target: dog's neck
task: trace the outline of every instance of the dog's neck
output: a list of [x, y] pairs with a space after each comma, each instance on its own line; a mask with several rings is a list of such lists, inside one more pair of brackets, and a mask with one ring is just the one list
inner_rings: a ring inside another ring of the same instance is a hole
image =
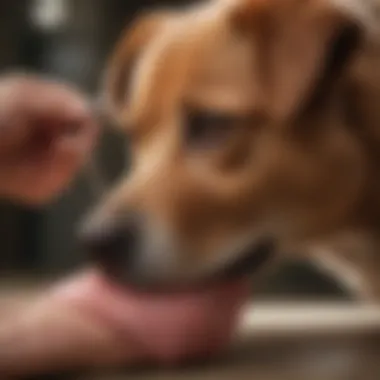
[[[366, 156], [368, 168], [367, 183], [364, 189], [363, 198], [358, 211], [361, 220], [370, 224], [380, 227], [380, 127], [380, 73], [378, 68], [380, 67], [380, 31], [375, 39], [370, 39], [365, 49], [360, 54], [354, 63], [348, 85], [344, 90], [343, 100], [345, 111], [346, 122], [349, 126], [351, 131], [362, 145], [363, 154]], [[378, 3], [380, 9], [380, 0]]]
[[[308, 120], [314, 120], [317, 137], [322, 125], [328, 130], [332, 125], [338, 129], [337, 120], [341, 121], [346, 133], [356, 146], [356, 157], [352, 163], [358, 166], [354, 169], [354, 173], [359, 167], [362, 174], [359, 180], [361, 189], [358, 194], [356, 201], [340, 215], [338, 219], [333, 220], [331, 226], [323, 226], [320, 232], [313, 229], [313, 235], [318, 239], [325, 236], [326, 230], [334, 231], [332, 234], [355, 230], [364, 231], [377, 235], [380, 230], [380, 86], [380, 30], [377, 35], [371, 34], [365, 46], [353, 60], [351, 66], [346, 74], [326, 96], [319, 106], [323, 108], [323, 112], [317, 107], [313, 116], [307, 115]], [[380, 0], [377, 0], [378, 4], [380, 9]]]

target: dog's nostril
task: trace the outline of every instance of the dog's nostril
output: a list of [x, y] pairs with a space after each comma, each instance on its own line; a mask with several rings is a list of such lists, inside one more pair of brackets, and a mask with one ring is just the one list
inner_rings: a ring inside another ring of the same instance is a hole
[[106, 266], [106, 268], [117, 268], [122, 265], [124, 267], [130, 263], [135, 253], [139, 238], [139, 234], [136, 227], [134, 225], [121, 223], [123, 224], [105, 227], [90, 231], [86, 231], [79, 236], [80, 243], [85, 253], [90, 260], [98, 264]]

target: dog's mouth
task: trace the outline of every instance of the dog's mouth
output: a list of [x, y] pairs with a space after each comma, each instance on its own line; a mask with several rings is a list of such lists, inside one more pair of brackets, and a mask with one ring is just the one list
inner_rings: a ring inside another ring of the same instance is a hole
[[132, 275], [121, 278], [113, 273], [107, 272], [112, 278], [118, 282], [122, 282], [129, 287], [135, 288], [136, 290], [151, 293], [166, 293], [189, 292], [197, 291], [208, 287], [222, 284], [235, 282], [248, 277], [255, 276], [271, 262], [275, 254], [275, 244], [273, 239], [262, 239], [261, 241], [249, 246], [237, 255], [235, 260], [209, 274], [197, 277], [197, 275], [191, 279], [162, 281], [146, 281], [138, 277]]
[[275, 254], [275, 243], [273, 239], [269, 238], [265, 238], [253, 246], [248, 247], [238, 255], [236, 260], [235, 260], [218, 272], [214, 274], [214, 281], [229, 281], [244, 276], [253, 275], [260, 271], [272, 260]]

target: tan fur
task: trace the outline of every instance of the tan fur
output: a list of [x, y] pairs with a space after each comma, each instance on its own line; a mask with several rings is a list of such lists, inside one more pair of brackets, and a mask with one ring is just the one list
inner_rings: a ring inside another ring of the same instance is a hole
[[[355, 287], [360, 286], [366, 295], [380, 297], [380, 255], [378, 251], [380, 223], [379, 153], [380, 145], [380, 78], [376, 68], [380, 63], [379, 35], [372, 27], [380, 8], [379, 1], [288, 0], [268, 1], [250, 0], [226, 1], [208, 2], [165, 17], [145, 17], [123, 37], [109, 66], [108, 96], [113, 102], [112, 112], [119, 120], [132, 141], [132, 171], [112, 192], [90, 219], [89, 224], [106, 224], [118, 213], [133, 210], [143, 214], [151, 225], [146, 237], [162, 253], [148, 256], [159, 266], [164, 267], [168, 276], [193, 276], [229, 261], [239, 247], [269, 233], [278, 240], [283, 252], [301, 252], [324, 263], [333, 262], [336, 275], [355, 277]], [[328, 49], [337, 34], [352, 23], [360, 25], [364, 38], [359, 50], [317, 110], [301, 113], [323, 71]], [[228, 140], [215, 149], [193, 150], [183, 141], [184, 106], [236, 114], [236, 125]], [[347, 118], [347, 108], [354, 111], [356, 120]], [[153, 231], [160, 235], [160, 244], [152, 237]], [[127, 84], [125, 75], [131, 73]]]

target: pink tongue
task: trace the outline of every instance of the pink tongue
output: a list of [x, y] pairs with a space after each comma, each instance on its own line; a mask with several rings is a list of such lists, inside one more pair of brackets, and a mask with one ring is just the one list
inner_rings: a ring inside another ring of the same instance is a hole
[[221, 285], [190, 292], [166, 294], [156, 294], [140, 293], [118, 286], [97, 272], [93, 271], [66, 283], [60, 288], [61, 295], [73, 301], [91, 316], [99, 319], [111, 329], [115, 330], [120, 338], [133, 342], [137, 345], [136, 349], [142, 350], [150, 360], [165, 361], [171, 362], [190, 357], [204, 355], [218, 351], [226, 346], [230, 340], [241, 307], [248, 295], [248, 287], [245, 281]]

